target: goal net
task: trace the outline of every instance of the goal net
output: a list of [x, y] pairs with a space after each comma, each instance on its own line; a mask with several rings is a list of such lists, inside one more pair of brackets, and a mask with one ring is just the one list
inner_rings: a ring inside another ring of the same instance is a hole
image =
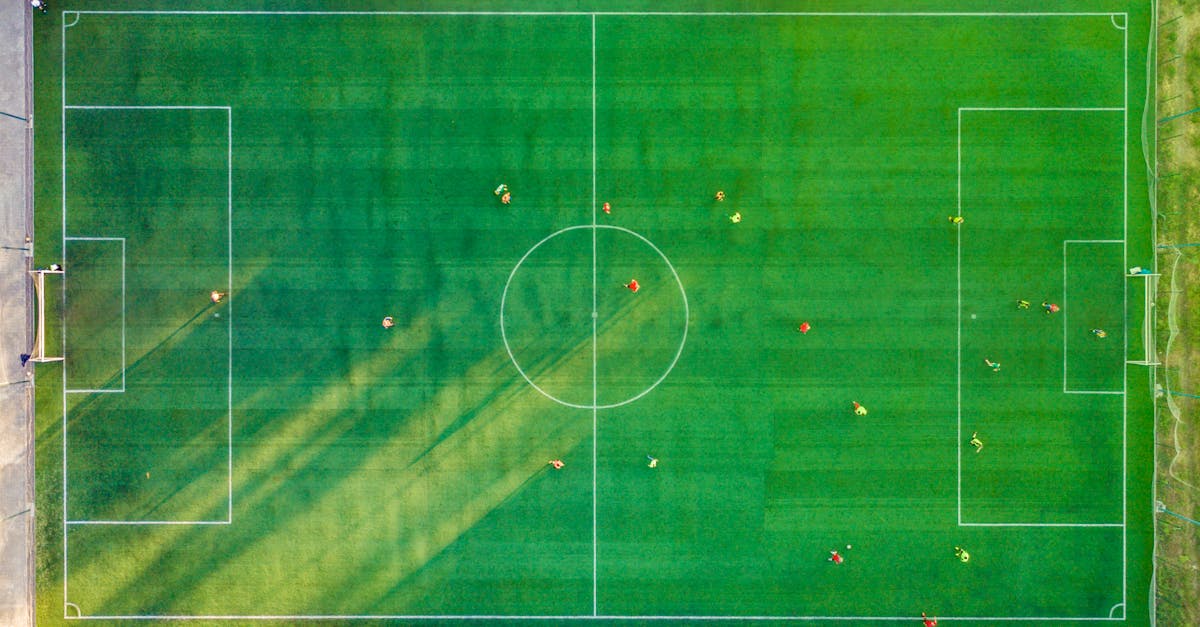
[[46, 352], [45, 331], [45, 310], [44, 283], [46, 275], [61, 275], [65, 272], [61, 269], [39, 270], [29, 271], [34, 284], [37, 317], [34, 343], [29, 353], [28, 361], [37, 362], [43, 362], [64, 361], [64, 356], [48, 356]]
[[1129, 360], [1128, 363], [1137, 365], [1154, 366], [1160, 365], [1157, 358], [1155, 327], [1155, 300], [1157, 289], [1157, 284], [1160, 274], [1138, 267], [1130, 268], [1127, 277], [1133, 279], [1144, 279], [1144, 318], [1142, 327], [1142, 344], [1145, 351], [1141, 360]]

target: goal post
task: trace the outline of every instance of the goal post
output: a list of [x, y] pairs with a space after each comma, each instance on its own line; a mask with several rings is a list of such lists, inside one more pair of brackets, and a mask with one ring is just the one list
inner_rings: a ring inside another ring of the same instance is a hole
[[1134, 279], [1144, 279], [1144, 319], [1142, 325], [1142, 343], [1144, 350], [1141, 360], [1127, 360], [1129, 364], [1149, 366], [1160, 366], [1157, 356], [1155, 328], [1155, 302], [1157, 290], [1157, 285], [1160, 274], [1138, 267], [1130, 268], [1127, 278]]
[[44, 283], [46, 275], [63, 275], [64, 271], [60, 268], [55, 269], [41, 269], [29, 271], [34, 286], [36, 309], [36, 324], [34, 344], [29, 353], [28, 361], [35, 362], [48, 362], [63, 361], [65, 356], [48, 356], [46, 352], [45, 331], [45, 308]]

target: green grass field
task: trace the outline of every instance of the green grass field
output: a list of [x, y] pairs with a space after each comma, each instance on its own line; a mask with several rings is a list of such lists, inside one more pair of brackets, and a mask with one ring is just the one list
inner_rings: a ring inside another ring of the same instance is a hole
[[[654, 15], [642, 3], [471, 7], [434, 3], [353, 6], [394, 13], [341, 14], [333, 4], [287, 3], [266, 13], [203, 13], [229, 4], [202, 1], [188, 13], [159, 13], [160, 5], [63, 2], [36, 24], [38, 258], [63, 262], [66, 276], [48, 279], [51, 352], [65, 351], [65, 364], [38, 366], [39, 620], [181, 617], [418, 621], [480, 618], [673, 622], [695, 617], [916, 625], [921, 612], [967, 624], [1149, 624], [1153, 401], [1142, 346], [1144, 280], [1125, 278], [1127, 267], [1152, 265], [1153, 244], [1141, 136], [1150, 7], [1142, 2], [1079, 1], [1039, 6], [937, 2], [818, 5], [697, 3]], [[513, 191], [509, 206], [492, 193], [503, 182]]]

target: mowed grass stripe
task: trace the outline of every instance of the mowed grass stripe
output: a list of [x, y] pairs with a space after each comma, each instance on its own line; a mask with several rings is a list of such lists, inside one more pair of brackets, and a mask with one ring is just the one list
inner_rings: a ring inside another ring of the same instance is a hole
[[[649, 237], [674, 263], [693, 303], [688, 344], [670, 377], [642, 401], [598, 414], [600, 609], [604, 614], [875, 615], [928, 606], [941, 615], [1106, 616], [1120, 587], [1121, 530], [958, 529], [955, 525], [955, 233], [944, 221], [955, 190], [956, 108], [974, 100], [1100, 103], [1121, 88], [1108, 16], [952, 22], [950, 18], [661, 18], [598, 17], [598, 199], [614, 202], [613, 222]], [[224, 529], [72, 529], [71, 597], [99, 611], [173, 613], [586, 614], [591, 603], [590, 412], [560, 407], [524, 385], [497, 340], [500, 288], [519, 257], [545, 235], [590, 219], [590, 54], [587, 16], [545, 18], [266, 16], [147, 17], [85, 15], [67, 33], [91, 45], [67, 66], [113, 65], [112, 80], [69, 74], [72, 96], [127, 102], [151, 93], [179, 99], [218, 98], [234, 106], [237, 282], [236, 432], [235, 525]], [[655, 275], [640, 301], [619, 286], [651, 263], [633, 246], [613, 245], [599, 263], [615, 285], [601, 293], [602, 397], [622, 398], [658, 369], [675, 328]], [[522, 287], [537, 377], [586, 394], [587, 332], [554, 337], [560, 318], [588, 320], [560, 297], [582, 287], [567, 258]], [[1037, 565], [1034, 555], [1060, 564], [1083, 552], [1104, 565], [1067, 572]], [[846, 567], [833, 570], [824, 557], [843, 542], [855, 544]], [[957, 542], [973, 548], [975, 568], [964, 570], [948, 550]], [[515, 206], [502, 208], [489, 193], [501, 181], [514, 188]], [[1074, 74], [1062, 74], [1063, 43], [1074, 52]], [[860, 420], [849, 412], [849, 400], [863, 401], [872, 412]], [[898, 565], [922, 582], [919, 588], [881, 565]], [[128, 62], [127, 41], [152, 52]], [[568, 461], [563, 473], [544, 470], [552, 456]], [[1000, 309], [980, 312], [992, 324], [1008, 319]], [[1014, 264], [1006, 250], [992, 250], [998, 266]], [[801, 318], [815, 323], [808, 337], [794, 331]], [[396, 315], [396, 329], [378, 327], [382, 315]], [[711, 200], [718, 185], [730, 194], [726, 204]], [[650, 452], [663, 459], [658, 469], [644, 466]], [[1011, 81], [1018, 69], [1040, 80]]]
[[[673, 606], [713, 615], [787, 615], [809, 604], [859, 605], [865, 615], [876, 609], [880, 583], [860, 571], [829, 570], [828, 550], [849, 543], [859, 548], [852, 561], [909, 563], [933, 589], [953, 590], [961, 574], [951, 552], [955, 542], [997, 542], [998, 534], [961, 533], [953, 525], [955, 469], [955, 231], [947, 222], [956, 189], [957, 107], [966, 102], [1091, 101], [1105, 107], [1121, 85], [1119, 70], [1104, 75], [1110, 91], [1062, 91], [1066, 78], [1052, 86], [989, 79], [1002, 67], [1040, 67], [1045, 51], [1028, 50], [1019, 61], [996, 42], [1029, 37], [1023, 25], [989, 23], [985, 37], [992, 45], [961, 49], [937, 45], [948, 32], [924, 20], [896, 20], [865, 27], [863, 20], [762, 18], [749, 26], [732, 18], [627, 19], [600, 19], [599, 64], [612, 72], [600, 76], [600, 192], [631, 206], [627, 224], [666, 246], [688, 287], [693, 317], [686, 355], [655, 399], [657, 409], [601, 422], [601, 453], [615, 469], [648, 450], [680, 469], [648, 484], [633, 469], [618, 473], [639, 490], [639, 498], [601, 500], [601, 542], [601, 607], [629, 607], [628, 613], [670, 613]], [[1121, 34], [1098, 20], [1084, 24], [1049, 21], [1045, 33], [1067, 29], [1119, 52]], [[988, 577], [1019, 587], [1029, 572], [989, 562]], [[1035, 604], [1044, 609], [1077, 605], [1087, 585]], [[1048, 250], [1050, 286], [1061, 282], [1060, 239]], [[994, 268], [1017, 261], [994, 243], [984, 252]], [[888, 585], [886, 598], [921, 605], [920, 595]], [[601, 473], [601, 494], [626, 494], [626, 485]], [[1120, 136], [1113, 143], [1098, 138], [1086, 148], [1119, 156]], [[935, 67], [940, 79], [915, 96], [916, 80]], [[872, 412], [863, 419], [852, 416], [850, 400], [862, 401]], [[653, 570], [630, 562], [640, 551], [655, 556]], [[842, 46], [868, 35], [872, 40], [847, 56]], [[1001, 229], [1020, 222], [1012, 215], [980, 228]], [[981, 615], [985, 602], [956, 607], [962, 614]], [[1006, 132], [1036, 137], [1038, 126], [1009, 127]], [[814, 331], [803, 337], [794, 329], [801, 320], [813, 321]], [[912, 46], [904, 35], [923, 32], [927, 46]], [[700, 398], [709, 419], [685, 410]], [[736, 226], [726, 218], [736, 210], [744, 216]], [[698, 49], [694, 56], [671, 54], [681, 48]], [[919, 527], [934, 533], [885, 532]], [[727, 191], [727, 201], [713, 201], [717, 189]], [[1067, 532], [1059, 542], [1083, 542]], [[984, 32], [964, 29], [967, 40]], [[1120, 185], [1119, 172], [1104, 184]]]
[[[243, 198], [235, 205], [236, 299], [245, 320], [235, 330], [238, 427], [235, 478], [235, 518], [240, 525], [201, 541], [201, 532], [161, 548], [180, 559], [148, 568], [139, 581], [173, 580], [196, 595], [171, 602], [163, 588], [90, 597], [82, 590], [76, 600], [90, 612], [139, 613], [163, 610], [172, 603], [196, 613], [263, 612], [270, 603], [252, 586], [236, 598], [216, 591], [253, 580], [273, 588], [275, 568], [316, 569], [271, 609], [277, 613], [334, 611], [435, 612], [459, 602], [462, 612], [479, 611], [483, 594], [468, 594], [454, 564], [492, 561], [494, 575], [477, 585], [495, 593], [494, 611], [575, 612], [585, 587], [574, 575], [554, 588], [534, 591], [518, 585], [501, 594], [504, 571], [516, 568], [527, 578], [552, 579], [563, 563], [562, 554], [525, 553], [519, 560], [494, 550], [498, 543], [529, 544], [525, 529], [508, 519], [477, 541], [463, 537], [532, 473], [542, 472], [549, 451], [533, 451], [524, 444], [544, 439], [529, 428], [558, 433], [571, 423], [520, 410], [500, 421], [487, 407], [494, 381], [519, 381], [502, 355], [496, 332], [500, 280], [531, 240], [522, 220], [540, 227], [556, 215], [571, 216], [586, 188], [557, 190], [576, 153], [573, 108], [588, 103], [568, 89], [550, 101], [535, 92], [530, 73], [558, 78], [576, 58], [536, 49], [505, 61], [479, 54], [477, 71], [464, 63], [477, 22], [443, 24], [454, 52], [437, 61], [428, 24], [417, 26], [402, 56], [421, 55], [357, 85], [353, 103], [327, 97], [345, 84], [310, 83], [289, 102], [290, 75], [277, 86], [224, 84], [220, 89], [235, 109], [235, 188]], [[373, 455], [390, 456], [389, 434], [398, 428], [406, 449], [425, 460], [410, 468], [416, 483], [379, 496], [380, 465], [356, 472]], [[447, 396], [453, 408], [484, 392], [474, 417], [448, 409], [440, 429], [419, 408]], [[90, 552], [73, 540], [73, 590], [98, 579], [89, 575]], [[309, 435], [271, 440], [269, 426], [290, 417], [315, 426]], [[521, 138], [555, 136], [572, 152], [529, 151]], [[501, 209], [489, 192], [501, 180], [513, 188], [519, 204], [511, 210]], [[392, 346], [379, 344], [379, 318], [398, 314]], [[509, 35], [545, 30], [536, 23], [488, 22]], [[312, 589], [339, 590], [342, 577], [352, 577], [357, 594], [312, 595]], [[393, 373], [356, 367], [357, 362], [379, 359], [381, 364], [406, 363]], [[590, 571], [589, 542], [565, 566]], [[357, 58], [324, 57], [318, 44], [308, 54], [357, 69]], [[462, 583], [449, 604], [442, 594], [447, 576]], [[398, 552], [379, 554], [378, 541], [389, 532]], [[480, 449], [484, 444], [522, 457], [522, 463]], [[259, 90], [274, 91], [278, 97], [255, 108]], [[323, 505], [321, 494], [338, 486], [336, 505]], [[546, 444], [557, 455], [566, 455], [574, 444]], [[541, 398], [523, 385], [514, 388], [540, 405]], [[363, 572], [377, 572], [377, 585], [363, 585]], [[478, 472], [486, 467], [501, 473], [493, 483]], [[322, 538], [345, 537], [333, 553]], [[289, 123], [288, 111], [317, 111]], [[429, 561], [434, 556], [451, 567], [443, 574]], [[271, 489], [247, 493], [247, 480]], [[345, 514], [367, 508], [350, 518], [358, 532], [349, 531]], [[314, 69], [302, 60], [292, 77]], [[412, 99], [390, 88], [416, 90]], [[322, 23], [332, 37], [338, 24]], [[393, 567], [368, 566], [379, 558]], [[375, 25], [382, 33], [396, 22]]]

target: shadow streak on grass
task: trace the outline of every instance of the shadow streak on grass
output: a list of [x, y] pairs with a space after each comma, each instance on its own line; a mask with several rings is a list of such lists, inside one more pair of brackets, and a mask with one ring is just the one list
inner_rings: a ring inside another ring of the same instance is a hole
[[[509, 470], [490, 468], [493, 472], [485, 486], [479, 487], [465, 504], [448, 502], [452, 510], [426, 537], [402, 538], [399, 544], [405, 551], [402, 563], [380, 563], [381, 568], [368, 571], [373, 578], [362, 572], [346, 574], [341, 598], [354, 599], [350, 607], [370, 607], [375, 611], [394, 611], [396, 605], [388, 606], [388, 601], [400, 596], [399, 606], [409, 607], [420, 590], [413, 587], [413, 582], [422, 569], [486, 516], [513, 499], [521, 489], [547, 470], [546, 459], [580, 448], [591, 438], [591, 410], [571, 408], [572, 419], [549, 429], [540, 415], [541, 395], [517, 380], [516, 387], [497, 397], [501, 404], [490, 403], [480, 407], [479, 419], [465, 425], [460, 437], [441, 439], [406, 468], [397, 499], [405, 504], [422, 486], [421, 477], [440, 476], [437, 469], [452, 465], [455, 459], [481, 459], [482, 454], [504, 456]], [[639, 306], [649, 301], [628, 299], [596, 329], [599, 335], [611, 333], [663, 313], [655, 308]], [[526, 373], [534, 379], [584, 355], [590, 356], [593, 338], [587, 337], [578, 341], [566, 352], [538, 362], [538, 369]], [[470, 473], [451, 473], [448, 480], [427, 492], [437, 498], [463, 490], [462, 484], [474, 480]], [[516, 451], [488, 451], [495, 441], [515, 440], [524, 446]], [[529, 397], [538, 403], [524, 402], [521, 396]]]
[[[212, 303], [200, 310], [133, 361], [126, 369], [126, 377], [133, 380], [141, 370], [153, 370], [158, 361], [166, 357], [171, 350], [185, 347], [198, 327], [197, 322], [206, 316], [213, 307]], [[112, 416], [122, 416], [126, 393], [90, 394], [68, 409], [68, 430], [73, 425], [79, 425], [97, 417]], [[202, 457], [211, 457], [213, 453], [212, 446], [200, 446], [207, 439], [212, 426], [200, 430], [190, 441], [178, 444], [177, 468], [194, 468], [200, 465]], [[107, 468], [105, 452], [92, 447], [77, 445], [73, 454], [76, 460], [91, 460], [97, 468]], [[118, 501], [136, 491], [132, 483], [108, 483], [112, 489], [105, 500]], [[118, 373], [105, 383], [107, 388], [121, 379]], [[43, 445], [53, 443], [61, 445], [61, 440], [51, 440], [43, 439]], [[209, 517], [220, 515], [215, 510], [204, 514]], [[183, 490], [188, 485], [184, 482], [176, 491]], [[130, 468], [124, 468], [125, 473], [135, 472]], [[143, 512], [140, 516], [149, 516], [150, 512]], [[224, 458], [224, 452], [220, 451], [220, 457]], [[159, 501], [164, 503], [169, 496]]]
[[[353, 414], [343, 409], [368, 392], [362, 388], [346, 391], [333, 381], [306, 411], [289, 417], [274, 433], [257, 435], [259, 441], [302, 442], [301, 446], [251, 448], [236, 456], [235, 515], [232, 527], [168, 529], [157, 546], [139, 546], [131, 567], [140, 570], [88, 612], [132, 606], [139, 612], [174, 612], [195, 606], [206, 609], [209, 590], [249, 576], [245, 564], [285, 560], [298, 585], [271, 592], [279, 611], [311, 607], [316, 592], [323, 594], [317, 608], [362, 608], [386, 601], [426, 564], [545, 469], [546, 456], [575, 448], [590, 437], [590, 412], [571, 410], [579, 420], [546, 420], [547, 402], [512, 371], [496, 386], [469, 400], [466, 412], [455, 411], [463, 404], [453, 386], [442, 387], [419, 412], [404, 418], [382, 442], [374, 443], [332, 482], [324, 482], [300, 499], [279, 498], [303, 475], [320, 470], [326, 450], [355, 425]], [[369, 572], [361, 567], [367, 556], [355, 553], [336, 558], [353, 566], [343, 570], [325, 563], [333, 547], [374, 546], [381, 533], [389, 539], [389, 549], [373, 560], [379, 567]], [[504, 350], [496, 349], [466, 370], [461, 379], [492, 381], [511, 366]], [[348, 380], [370, 379], [397, 370], [387, 350], [354, 365]], [[214, 544], [207, 534], [222, 533], [218, 547], [184, 568], [173, 563], [176, 548]], [[589, 336], [538, 368], [547, 371], [592, 351]], [[111, 564], [97, 562], [73, 568], [82, 581], [102, 581]], [[268, 525], [246, 526], [245, 519], [265, 510], [275, 515]], [[430, 444], [399, 457], [405, 442], [433, 438]], [[373, 478], [380, 468], [399, 475], [382, 485]], [[608, 323], [614, 325], [633, 311], [633, 301]], [[197, 512], [220, 506], [219, 499], [194, 505]], [[345, 572], [336, 586], [328, 573]], [[330, 583], [308, 580], [305, 573], [313, 573]], [[413, 325], [413, 329], [428, 329], [427, 320]], [[294, 549], [297, 539], [311, 546]], [[371, 516], [356, 516], [367, 508]]]
[[[277, 416], [264, 422], [269, 425], [280, 424], [273, 432], [257, 434], [260, 439], [287, 442], [304, 442], [303, 446], [246, 448], [235, 445], [234, 524], [236, 529], [239, 511], [252, 511], [263, 507], [293, 478], [319, 461], [323, 450], [354, 426], [353, 413], [338, 410], [347, 405], [347, 394], [337, 381], [330, 379], [325, 384], [324, 392], [303, 412], [289, 416]], [[129, 598], [137, 593], [160, 588], [156, 583], [163, 574], [155, 571], [168, 556], [174, 545], [189, 545], [212, 531], [204, 528], [191, 528], [184, 530], [172, 530], [176, 542], [160, 544], [156, 549], [141, 547], [143, 557], [142, 574], [134, 579], [136, 583], [109, 596], [102, 605], [108, 606], [108, 598]], [[354, 365], [346, 378], [377, 377], [397, 365], [377, 358], [369, 361], [361, 361]], [[202, 512], [224, 506], [224, 493], [194, 504], [191, 512]], [[233, 543], [224, 542], [224, 551], [209, 553], [205, 560], [214, 566], [234, 554]], [[241, 405], [254, 406], [263, 399], [275, 393], [275, 388], [266, 388], [247, 399]], [[392, 334], [392, 344], [414, 341], [412, 337]], [[429, 324], [414, 324], [412, 328], [426, 331], [423, 341], [428, 341]], [[249, 540], [262, 531], [258, 529], [247, 529], [241, 532], [249, 535]], [[257, 469], [254, 474], [238, 473], [239, 468]], [[381, 349], [375, 355], [386, 356], [389, 352]], [[99, 564], [94, 567], [103, 570], [107, 565]], [[161, 600], [155, 607], [166, 607]], [[241, 413], [235, 407], [235, 416]]]
[[[219, 305], [206, 300], [206, 305], [198, 310], [161, 340], [136, 357], [125, 369], [126, 379], [142, 365], [146, 362], [147, 358], [165, 348], [181, 343], [198, 328], [196, 322]], [[51, 421], [46, 428], [36, 434], [37, 450], [38, 455], [50, 455], [50, 448], [61, 447], [61, 441], [55, 435], [61, 436], [61, 414], [59, 420]], [[91, 406], [101, 400], [105, 400], [106, 394], [89, 394], [70, 407], [68, 413], [73, 414], [91, 410]], [[111, 389], [121, 378], [121, 373], [115, 373], [104, 382], [102, 389]], [[260, 271], [255, 271], [241, 279], [242, 285], [248, 285], [255, 281]], [[69, 415], [68, 422], [76, 422], [78, 418]], [[236, 317], [232, 320], [236, 325]]]
[[[189, 438], [168, 443], [172, 455], [161, 455], [162, 438], [170, 438], [161, 431], [148, 432], [146, 439], [132, 442], [125, 449], [124, 465], [114, 466], [104, 450], [92, 443], [68, 450], [67, 467], [72, 466], [72, 458], [80, 468], [103, 471], [112, 479], [101, 484], [105, 493], [99, 498], [101, 503], [120, 503], [139, 492], [140, 470], [162, 469], [180, 474], [173, 489], [158, 492], [157, 504], [142, 502], [143, 508], [128, 518], [148, 519], [175, 495], [197, 485], [225, 484], [226, 462], [225, 432], [227, 416], [224, 389], [217, 397], [222, 409], [210, 409], [214, 419], [201, 424], [190, 416], [178, 425], [193, 431]], [[92, 435], [104, 436], [105, 421], [121, 421], [141, 411], [170, 412], [165, 408], [141, 408], [140, 404], [153, 397], [145, 389], [153, 385], [162, 363], [177, 360], [167, 371], [187, 362], [191, 354], [206, 354], [212, 346], [204, 346], [204, 325], [213, 310], [226, 310], [226, 306], [211, 302], [204, 292], [203, 305], [196, 310], [193, 299], [168, 300], [170, 313], [163, 317], [164, 322], [183, 320], [149, 346], [132, 345], [142, 353], [133, 355], [123, 374], [129, 389], [122, 393], [71, 395], [66, 398], [67, 429], [81, 429], [84, 436], [89, 435], [88, 424], [92, 420], [97, 429]], [[63, 446], [61, 414], [39, 434], [38, 454], [54, 455], [49, 448]], [[202, 510], [193, 510], [194, 520], [219, 520], [224, 518], [227, 506], [223, 497], [222, 502]], [[70, 517], [85, 519], [114, 517], [108, 510]], [[180, 410], [209, 413], [202, 404], [185, 405]], [[114, 372], [103, 386], [112, 389], [123, 375]], [[225, 336], [225, 325], [232, 319], [217, 321], [216, 336]], [[259, 271], [250, 271], [244, 278], [246, 285], [256, 280]], [[209, 468], [209, 472], [191, 473], [195, 468]], [[223, 374], [219, 386], [225, 386]], [[152, 497], [156, 494], [142, 489]], [[141, 436], [134, 430], [129, 434]]]
[[[169, 334], [162, 340], [136, 359], [124, 369], [127, 377], [156, 352], [164, 347], [181, 333], [186, 330], [191, 331], [190, 327], [210, 310], [214, 304], [210, 303], [209, 306], [203, 308]], [[39, 454], [49, 454], [48, 446], [62, 444], [51, 440], [50, 436], [58, 435], [61, 431], [61, 421], [55, 421], [36, 435], [39, 443], [37, 449]], [[75, 417], [69, 417], [68, 423], [79, 420], [78, 413], [91, 410], [93, 405], [104, 398], [105, 394], [94, 394], [85, 395], [82, 400], [70, 407], [69, 414], [75, 414]], [[111, 389], [122, 377], [121, 373], [115, 373], [106, 380], [100, 389]]]
[[[340, 583], [327, 588], [326, 595], [351, 611], [383, 603], [438, 555], [547, 468], [546, 460], [559, 452], [575, 448], [590, 437], [591, 422], [589, 412], [571, 409], [574, 420], [556, 421], [546, 419], [548, 401], [535, 392], [514, 372], [505, 351], [496, 350], [470, 368], [464, 379], [510, 370], [502, 384], [471, 402], [471, 408], [461, 416], [445, 410], [454, 404], [451, 391], [440, 391], [417, 416], [409, 418], [391, 440], [402, 442], [419, 436], [420, 426], [432, 420], [437, 426], [432, 443], [407, 459], [393, 459], [390, 447], [382, 445], [374, 455], [360, 460], [359, 471], [399, 464], [398, 476], [372, 496], [391, 522], [388, 535], [389, 548], [380, 551], [367, 568], [343, 569]], [[341, 542], [354, 546], [369, 546], [378, 534], [381, 521], [352, 517], [339, 521], [334, 528]], [[553, 370], [591, 351], [592, 337], [583, 337], [566, 352], [540, 360], [532, 376]], [[307, 509], [314, 511], [342, 512], [355, 509], [342, 491], [328, 490]], [[435, 519], [432, 525], [420, 524]]]
[[[325, 485], [322, 492], [301, 500], [283, 500], [276, 498], [290, 481], [322, 462], [321, 455], [328, 445], [353, 425], [347, 412], [339, 412], [334, 427], [301, 434], [290, 429], [288, 440], [311, 442], [300, 449], [284, 449], [281, 456], [259, 473], [254, 486], [238, 486], [236, 509], [249, 510], [276, 506], [277, 523], [268, 528], [239, 526], [236, 514], [232, 531], [237, 537], [223, 540], [221, 548], [206, 555], [203, 561], [166, 585], [159, 583], [161, 560], [168, 559], [173, 546], [165, 544], [134, 583], [111, 595], [104, 604], [133, 595], [146, 596], [146, 591], [159, 591], [144, 607], [169, 609], [178, 598], [178, 591], [197, 589], [206, 579], [225, 580], [237, 578], [239, 558], [261, 553], [282, 560], [289, 554], [287, 546], [296, 536], [291, 527], [302, 534], [314, 516], [329, 525], [330, 536], [310, 540], [315, 545], [326, 546], [331, 542], [353, 546], [369, 545], [369, 541], [355, 541], [356, 536], [373, 535], [380, 522], [356, 516], [337, 516], [356, 509], [357, 503], [341, 504], [346, 498], [357, 499], [356, 492], [341, 492], [339, 484]], [[469, 442], [469, 438], [490, 438], [477, 427], [464, 429], [461, 434], [441, 446], [458, 450], [432, 456], [422, 455], [423, 462], [412, 461], [404, 474], [410, 485], [407, 496], [393, 496], [387, 486], [381, 486], [377, 501], [408, 504], [412, 508], [421, 502], [420, 486], [411, 484], [443, 465], [452, 464], [470, 454], [461, 447], [486, 446], [484, 441]], [[480, 501], [466, 503], [464, 511], [478, 510], [461, 529], [455, 522], [461, 518], [451, 517], [430, 535], [451, 540], [487, 511], [490, 498]], [[412, 569], [429, 560], [429, 551], [438, 541], [420, 537], [420, 529], [402, 545], [409, 546]], [[501, 408], [517, 403], [526, 386], [514, 377], [506, 386], [480, 402], [500, 399]], [[274, 601], [284, 600], [290, 605], [309, 602], [314, 590], [300, 584], [293, 593], [277, 592]], [[302, 562], [288, 564], [301, 581], [305, 571], [322, 570], [319, 551]], [[493, 430], [506, 430], [500, 409], [489, 412], [476, 411], [477, 422], [489, 421]], [[363, 590], [363, 573], [358, 569], [349, 569], [347, 589]], [[519, 482], [486, 483], [489, 493], [497, 489], [504, 495], [519, 487]], [[173, 544], [186, 545], [206, 531], [198, 528], [176, 537]], [[449, 416], [437, 410], [448, 399], [438, 396], [426, 410], [436, 419]], [[402, 440], [410, 435], [402, 432], [420, 429], [421, 419], [405, 421], [407, 428], [392, 437]], [[476, 367], [487, 370], [505, 357], [497, 352]], [[530, 475], [525, 468], [512, 468], [503, 476], [509, 480]], [[457, 473], [458, 480], [483, 486], [471, 473]], [[541, 470], [545, 461], [531, 457], [532, 469]], [[307, 425], [313, 421], [303, 418], [292, 418], [291, 425]], [[359, 467], [372, 465], [376, 458], [360, 458]], [[263, 460], [239, 460], [256, 468]], [[329, 596], [343, 601], [347, 593], [343, 591]], [[452, 490], [441, 490], [442, 495], [459, 493]], [[312, 415], [323, 415], [319, 409], [313, 408]], [[279, 449], [268, 449], [278, 455]]]

